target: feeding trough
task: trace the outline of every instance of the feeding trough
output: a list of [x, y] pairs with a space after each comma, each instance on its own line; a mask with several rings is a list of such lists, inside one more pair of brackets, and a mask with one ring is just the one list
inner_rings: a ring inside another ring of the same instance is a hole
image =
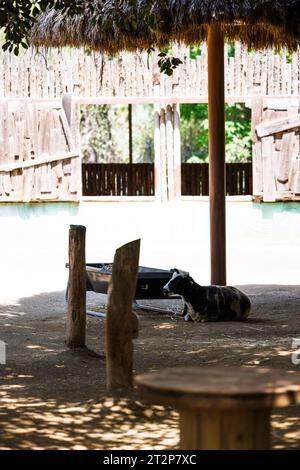
[[[137, 282], [133, 307], [135, 310], [163, 313], [169, 313], [168, 310], [141, 305], [138, 301], [143, 299], [148, 300], [160, 299], [171, 300], [181, 298], [178, 296], [169, 296], [166, 298], [163, 293], [163, 287], [171, 278], [173, 274], [173, 270], [166, 270], [149, 267], [139, 266], [138, 271]], [[109, 284], [112, 272], [112, 263], [86, 263], [86, 290], [96, 292], [96, 293], [107, 294]], [[86, 311], [88, 315], [101, 317], [105, 316], [105, 312]], [[69, 267], [68, 263], [65, 267]]]

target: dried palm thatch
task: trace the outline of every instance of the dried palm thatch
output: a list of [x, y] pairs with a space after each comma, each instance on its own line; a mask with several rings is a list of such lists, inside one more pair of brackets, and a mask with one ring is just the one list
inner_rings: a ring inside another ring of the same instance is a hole
[[[174, 40], [189, 44], [196, 44], [206, 39], [208, 26], [213, 23], [218, 23], [228, 40], [239, 40], [251, 48], [260, 48], [278, 46], [285, 46], [291, 49], [296, 49], [300, 41], [300, 0], [159, 0], [120, 0], [85, 0], [84, 5], [84, 13], [71, 17], [56, 10], [48, 10], [41, 15], [31, 31], [29, 40], [32, 44], [55, 47], [70, 46], [77, 47], [84, 46], [104, 52], [113, 53], [124, 50], [135, 50], [153, 45], [161, 47]], [[135, 26], [128, 22], [128, 18], [134, 18]]]

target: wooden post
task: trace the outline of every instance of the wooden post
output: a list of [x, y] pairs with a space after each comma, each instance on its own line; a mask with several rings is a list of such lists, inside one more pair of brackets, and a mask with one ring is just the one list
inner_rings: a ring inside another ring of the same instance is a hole
[[225, 209], [225, 104], [224, 81], [224, 36], [218, 25], [210, 25], [208, 32], [208, 101], [209, 123], [209, 185], [210, 207], [210, 230], [211, 252], [211, 284], [226, 285], [226, 232]]
[[129, 140], [129, 163], [132, 164], [133, 162], [133, 145], [132, 126], [132, 104], [128, 104], [128, 122]]
[[180, 124], [180, 104], [173, 104], [174, 128], [174, 170], [175, 198], [178, 199], [181, 197], [181, 147]]
[[160, 128], [159, 126], [160, 132], [160, 160], [161, 168], [160, 166], [161, 178], [161, 193], [162, 197], [161, 200], [165, 203], [168, 199], [168, 193], [167, 170], [167, 150], [166, 127], [166, 112], [165, 108], [161, 107], [160, 110]]
[[174, 200], [175, 196], [175, 183], [174, 160], [174, 126], [173, 113], [173, 109], [171, 105], [167, 105], [165, 113], [166, 125], [166, 155], [167, 177], [167, 182], [168, 200]]
[[160, 141], [160, 107], [156, 104], [154, 107], [154, 193], [156, 198], [160, 201], [162, 200], [162, 185], [161, 164]]
[[66, 342], [69, 347], [73, 348], [85, 346], [86, 318], [86, 277], [85, 254], [85, 243], [86, 227], [79, 225], [71, 225], [69, 232], [69, 271], [68, 294], [67, 327]]
[[271, 445], [270, 432], [270, 418], [272, 409], [300, 404], [300, 376], [289, 371], [260, 368], [222, 367], [173, 367], [135, 377], [135, 382], [138, 387], [141, 398], [147, 402], [171, 406], [179, 410], [180, 418], [180, 444], [179, 449], [190, 450], [256, 450], [269, 449]]
[[111, 389], [125, 387], [132, 387], [133, 383], [133, 375], [132, 371], [133, 363], [133, 346], [132, 339], [135, 334], [133, 330], [137, 328], [136, 317], [132, 312], [132, 304], [134, 297], [136, 286], [138, 268], [140, 244], [140, 240], [136, 240], [119, 248], [115, 253], [111, 278], [108, 290], [107, 317], [106, 318], [106, 359], [107, 381], [107, 388]]

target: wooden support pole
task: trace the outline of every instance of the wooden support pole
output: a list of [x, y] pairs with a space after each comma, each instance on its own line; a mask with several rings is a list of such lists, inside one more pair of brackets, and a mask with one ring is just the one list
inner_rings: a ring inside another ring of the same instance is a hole
[[174, 174], [175, 182], [174, 180], [175, 188], [175, 198], [178, 199], [181, 197], [181, 147], [180, 124], [180, 105], [178, 104], [173, 105], [174, 133]]
[[132, 126], [132, 104], [128, 104], [128, 122], [129, 140], [129, 163], [132, 164], [133, 162], [133, 145]]
[[160, 140], [160, 109], [158, 105], [154, 105], [154, 193], [157, 200], [162, 201], [162, 185], [161, 164]]
[[86, 277], [85, 254], [85, 243], [86, 227], [79, 225], [71, 225], [69, 232], [69, 271], [68, 294], [67, 326], [66, 341], [67, 345], [72, 348], [81, 347], [85, 347], [86, 319]]
[[107, 389], [123, 388], [121, 387], [130, 388], [133, 386], [133, 347], [132, 338], [136, 336], [137, 322], [135, 314], [132, 311], [132, 304], [136, 288], [140, 245], [140, 240], [136, 240], [119, 248], [116, 252], [114, 258], [111, 278], [108, 290], [107, 317], [106, 318], [106, 355]]
[[222, 285], [226, 285], [226, 231], [225, 208], [225, 103], [224, 80], [224, 36], [218, 25], [210, 25], [208, 33], [208, 102], [209, 124], [209, 186], [210, 208], [210, 232], [211, 254], [211, 284]]

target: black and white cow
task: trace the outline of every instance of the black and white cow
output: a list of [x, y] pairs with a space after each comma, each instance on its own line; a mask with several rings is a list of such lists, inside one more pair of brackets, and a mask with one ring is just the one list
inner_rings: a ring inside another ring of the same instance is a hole
[[247, 295], [235, 287], [227, 286], [200, 286], [190, 277], [188, 273], [174, 269], [173, 275], [169, 282], [164, 286], [163, 291], [164, 295], [169, 295], [176, 294], [181, 296], [185, 303], [183, 315], [186, 321], [192, 320], [196, 322], [217, 321], [242, 321], [248, 318], [251, 308], [251, 302]]

